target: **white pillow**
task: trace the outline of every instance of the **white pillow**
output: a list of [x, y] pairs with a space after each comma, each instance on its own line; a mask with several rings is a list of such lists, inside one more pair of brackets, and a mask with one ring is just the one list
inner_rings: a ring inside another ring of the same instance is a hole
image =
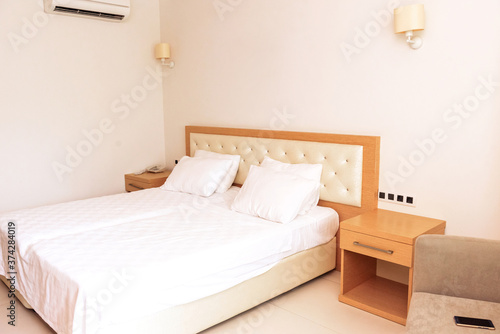
[[174, 168], [164, 184], [160, 188], [165, 190], [178, 191], [199, 195], [207, 197], [213, 194], [223, 179], [227, 174], [232, 162], [229, 160], [214, 159], [184, 156]]
[[232, 210], [263, 218], [269, 220], [282, 223], [287, 223], [291, 221], [302, 211], [311, 206], [311, 202], [317, 204], [319, 199], [319, 182], [312, 181], [289, 173], [276, 171], [252, 165], [250, 168], [248, 175], [241, 189], [232, 204]]
[[232, 163], [227, 174], [222, 181], [216, 191], [217, 193], [221, 193], [225, 192], [230, 188], [233, 183], [239, 168], [240, 160], [240, 155], [236, 155], [224, 154], [202, 150], [196, 150], [194, 156], [197, 157], [228, 160], [232, 161]]
[[[261, 164], [261, 167], [270, 168], [276, 171], [281, 172], [285, 172], [293, 174], [300, 177], [320, 183], [323, 164], [309, 164], [303, 163], [293, 164], [281, 162], [273, 159], [266, 156]], [[300, 214], [304, 214], [318, 204], [318, 200], [317, 202], [312, 201], [309, 206], [304, 207], [304, 209], [298, 212]]]
[[281, 171], [291, 173], [304, 178], [315, 181], [320, 182], [321, 178], [323, 164], [307, 164], [303, 163], [293, 164], [281, 162], [270, 158], [266, 156], [260, 166], [266, 168], [270, 168], [276, 171]]

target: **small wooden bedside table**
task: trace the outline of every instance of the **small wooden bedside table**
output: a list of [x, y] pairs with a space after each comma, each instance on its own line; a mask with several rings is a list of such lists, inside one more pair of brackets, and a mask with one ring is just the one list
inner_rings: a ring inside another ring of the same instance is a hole
[[162, 186], [165, 181], [170, 174], [172, 172], [168, 170], [167, 171], [156, 173], [145, 172], [145, 173], [139, 175], [133, 174], [125, 174], [125, 188], [128, 192]]
[[[341, 291], [339, 297], [340, 301], [396, 322], [405, 325], [412, 288], [414, 243], [417, 237], [423, 234], [444, 234], [446, 221], [434, 219], [377, 209], [346, 220], [340, 223], [341, 273]], [[401, 265], [409, 268], [408, 285], [377, 276], [377, 259]]]

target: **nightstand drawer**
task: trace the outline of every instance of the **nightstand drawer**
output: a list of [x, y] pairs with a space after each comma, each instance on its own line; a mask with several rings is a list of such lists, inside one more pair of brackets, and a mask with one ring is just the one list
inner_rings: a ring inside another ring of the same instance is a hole
[[126, 183], [125, 185], [126, 191], [133, 191], [151, 188], [152, 187], [151, 183], [147, 182], [141, 182], [136, 180], [126, 179]]
[[413, 249], [411, 245], [401, 243], [386, 239], [376, 237], [343, 229], [341, 229], [340, 248], [379, 259], [398, 264], [408, 267], [412, 267], [412, 261]]

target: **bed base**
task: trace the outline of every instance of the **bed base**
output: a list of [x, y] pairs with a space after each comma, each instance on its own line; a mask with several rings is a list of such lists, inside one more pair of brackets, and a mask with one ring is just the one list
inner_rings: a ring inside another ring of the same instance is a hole
[[[239, 284], [227, 290], [221, 292], [187, 304], [180, 305], [144, 318], [134, 320], [121, 325], [103, 329], [103, 333], [114, 333], [119, 334], [134, 333], [165, 333], [188, 334], [196, 333], [213, 326], [271, 299], [335, 268], [336, 264], [336, 237], [329, 242], [290, 256], [282, 260], [268, 271], [254, 278]], [[16, 292], [16, 296], [26, 308], [33, 309], [20, 293]], [[4, 276], [0, 276], [1, 280], [8, 286], [8, 282]]]
[[[29, 309], [33, 309], [31, 306], [21, 294], [16, 290], [14, 290], [14, 293], [17, 298], [22, 304], [25, 308]], [[0, 280], [8, 287], [6, 288], [10, 288], [10, 283], [8, 282], [6, 277], [2, 275], [0, 275]]]
[[273, 298], [298, 286], [335, 268], [336, 264], [336, 237], [329, 242], [290, 256], [282, 260], [268, 271], [258, 276], [219, 293], [187, 304], [180, 305], [158, 313], [109, 328], [103, 328], [103, 333], [162, 333], [193, 334], [213, 326]]

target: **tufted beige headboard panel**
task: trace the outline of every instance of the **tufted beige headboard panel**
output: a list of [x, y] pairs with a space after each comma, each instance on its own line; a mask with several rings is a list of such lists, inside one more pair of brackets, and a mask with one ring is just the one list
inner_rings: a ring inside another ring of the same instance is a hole
[[191, 133], [190, 140], [190, 155], [193, 156], [196, 150], [204, 150], [228, 154], [236, 154], [241, 156], [240, 166], [234, 183], [241, 184], [245, 181], [250, 165], [259, 165], [266, 156], [279, 161], [290, 163], [300, 163], [323, 164], [320, 199], [360, 207], [361, 203], [362, 175], [363, 147], [359, 145], [347, 145], [305, 141], [237, 136], [230, 136], [214, 134]]
[[266, 155], [276, 160], [291, 163], [323, 163], [322, 186], [319, 205], [330, 206], [336, 210], [342, 220], [377, 207], [377, 203], [380, 137], [370, 136], [359, 136], [301, 132], [208, 127], [186, 126], [186, 154], [193, 156], [195, 151], [199, 149], [228, 154], [237, 154], [241, 156], [240, 167], [234, 184], [243, 184], [251, 164], [258, 165]]

